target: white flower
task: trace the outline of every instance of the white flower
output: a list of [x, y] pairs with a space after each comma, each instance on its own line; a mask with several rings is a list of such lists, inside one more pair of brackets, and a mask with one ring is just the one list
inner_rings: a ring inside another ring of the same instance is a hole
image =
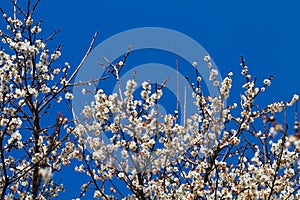
[[49, 93], [50, 92], [50, 88], [45, 85], [43, 85], [41, 89], [41, 92], [45, 94]]
[[217, 86], [215, 87], [219, 86], [219, 81], [214, 81], [213, 85], [214, 83], [214, 86]]
[[24, 106], [25, 104], [25, 100], [23, 99], [21, 99], [18, 103], [19, 106]]
[[31, 30], [32, 33], [39, 33], [43, 30], [38, 26], [34, 26]]
[[33, 22], [33, 19], [32, 19], [29, 17], [27, 18], [25, 24], [26, 22], [26, 26], [30, 26]]
[[60, 103], [62, 99], [62, 97], [58, 97], [57, 99], [57, 103]]
[[298, 100], [299, 99], [299, 95], [295, 94], [294, 95], [292, 101], [294, 101], [294, 102]]
[[72, 99], [74, 98], [72, 97], [74, 97], [72, 93], [67, 92], [65, 95], [65, 98], [69, 100]]
[[271, 81], [268, 79], [264, 79], [263, 83], [267, 86], [270, 86], [271, 85]]
[[37, 40], [35, 41], [36, 43], [36, 48], [41, 49], [43, 50], [45, 47], [46, 46], [45, 43], [44, 44], [41, 40]]
[[100, 198], [102, 196], [100, 192], [101, 191], [96, 190], [94, 193], [94, 196], [92, 197], [96, 198]]
[[15, 93], [15, 98], [25, 97], [26, 93], [26, 91], [18, 88], [16, 88]]
[[137, 82], [136, 84], [135, 80], [128, 80], [126, 85], [126, 89], [129, 90], [135, 88], [137, 86]]
[[209, 55], [205, 55], [204, 58], [204, 59], [206, 62], [210, 62], [210, 56]]
[[120, 66], [123, 66], [124, 65], [123, 61], [121, 61], [117, 64]]
[[60, 58], [58, 57], [62, 54], [61, 53], [60, 51], [55, 51], [51, 56], [52, 61], [53, 60], [56, 60], [58, 58]]
[[21, 140], [22, 138], [22, 136], [19, 131], [17, 131], [15, 132], [11, 135], [11, 138], [14, 140]]
[[82, 163], [79, 167], [77, 166], [75, 167], [75, 171], [80, 172], [84, 172], [85, 170], [84, 171], [84, 166]]
[[292, 106], [299, 98], [300, 97], [296, 94], [295, 93], [291, 101], [289, 102], [287, 102], [287, 106]]
[[147, 99], [148, 97], [149, 92], [144, 90], [141, 92], [141, 96], [143, 99]]
[[142, 84], [143, 89], [148, 90], [152, 89], [151, 88], [151, 86], [149, 82], [148, 81], [144, 81]]
[[68, 62], [65, 62], [65, 66], [68, 70], [70, 67], [70, 66]]
[[130, 149], [133, 150], [136, 148], [136, 143], [133, 141], [132, 141], [129, 146]]
[[53, 70], [53, 72], [56, 76], [60, 71], [60, 70], [61, 69], [57, 68]]
[[118, 175], [119, 178], [121, 178], [125, 177], [125, 174], [122, 172], [121, 171]]
[[15, 37], [17, 38], [15, 39], [21, 39], [22, 35], [19, 31], [18, 34], [17, 32]]
[[195, 67], [197, 67], [197, 62], [193, 62], [192, 65]]

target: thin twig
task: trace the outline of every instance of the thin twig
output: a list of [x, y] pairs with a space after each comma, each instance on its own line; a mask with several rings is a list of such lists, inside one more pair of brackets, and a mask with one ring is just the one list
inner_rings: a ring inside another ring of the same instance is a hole
[[69, 79], [68, 78], [67, 84], [69, 84], [81, 68], [86, 60], [91, 51], [93, 47], [93, 45], [98, 34], [98, 33], [97, 31], [94, 35], [89, 47], [85, 55], [78, 66], [77, 67]]
[[76, 75], [83, 65], [91, 51], [96, 38], [98, 34], [98, 32], [97, 31], [94, 35], [89, 47], [85, 55], [78, 66], [77, 67], [70, 77], [66, 82], [57, 92], [58, 93], [53, 94], [53, 96], [52, 96], [40, 106], [39, 111], [40, 111], [51, 101], [67, 87], [69, 87], [72, 80]]

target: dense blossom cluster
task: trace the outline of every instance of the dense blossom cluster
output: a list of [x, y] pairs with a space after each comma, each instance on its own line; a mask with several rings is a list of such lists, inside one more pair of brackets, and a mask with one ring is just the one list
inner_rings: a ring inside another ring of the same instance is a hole
[[[210, 70], [210, 80], [219, 90], [219, 97], [203, 96], [200, 84], [190, 84], [193, 89], [194, 104], [198, 108], [198, 112], [187, 118], [185, 124], [178, 124], [177, 115], [169, 114], [162, 115], [158, 110], [158, 102], [163, 93], [164, 84], [154, 86], [148, 80], [141, 84], [142, 92], [137, 96], [135, 92], [138, 86], [134, 79], [127, 81], [125, 91], [108, 95], [101, 88], [94, 96], [95, 100], [90, 105], [86, 105], [82, 112], [84, 119], [75, 129], [74, 134], [79, 137], [78, 149], [85, 155], [84, 159], [86, 164], [77, 166], [75, 170], [82, 173], [86, 173], [92, 177], [90, 184], [85, 184], [81, 195], [87, 191], [87, 187], [95, 186], [94, 198], [109, 199], [119, 198], [140, 199], [283, 199], [300, 199], [299, 186], [299, 158], [300, 142], [295, 136], [287, 134], [287, 129], [275, 120], [275, 113], [285, 111], [287, 106], [291, 106], [298, 101], [298, 95], [294, 95], [291, 101], [270, 103], [266, 108], [259, 108], [254, 103], [255, 98], [271, 84], [272, 77], [264, 80], [261, 86], [257, 86], [255, 81], [248, 72], [248, 68], [242, 59], [242, 74], [247, 82], [242, 86], [245, 90], [241, 97], [241, 104], [233, 103], [225, 107], [225, 101], [229, 96], [232, 83], [232, 71], [219, 84], [216, 80], [217, 71], [212, 67], [209, 56], [204, 56]], [[123, 182], [123, 186], [112, 184], [116, 179]], [[202, 79], [197, 76], [196, 81], [200, 83]], [[197, 62], [192, 64], [197, 69]], [[105, 190], [108, 185], [111, 190]]]
[[[14, 13], [13, 17], [8, 16], [1, 8], [0, 10], [7, 25], [5, 30], [0, 31], [1, 44], [0, 55], [0, 140], [1, 147], [0, 152], [0, 199], [47, 199], [57, 197], [59, 192], [64, 190], [63, 185], [56, 183], [53, 179], [53, 174], [61, 169], [61, 164], [67, 164], [70, 156], [70, 153], [64, 145], [68, 134], [61, 130], [62, 126], [66, 123], [67, 119], [61, 114], [53, 116], [54, 120], [44, 120], [50, 117], [49, 110], [54, 103], [60, 102], [65, 93], [65, 99], [71, 99], [72, 95], [69, 91], [70, 81], [68, 71], [70, 67], [67, 62], [64, 66], [60, 66], [54, 62], [61, 56], [61, 45], [53, 51], [47, 48], [47, 41], [53, 38], [51, 36], [46, 39], [41, 39], [45, 36], [40, 35], [42, 30], [41, 26], [41, 22], [36, 22], [31, 18], [33, 13], [29, 12], [23, 12], [19, 6], [13, 3]], [[28, 7], [34, 10], [36, 4], [31, 5], [30, 1], [28, 1]]]

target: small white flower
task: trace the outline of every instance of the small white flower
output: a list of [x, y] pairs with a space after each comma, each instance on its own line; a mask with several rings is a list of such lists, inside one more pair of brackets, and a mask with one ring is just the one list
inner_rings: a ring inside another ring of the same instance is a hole
[[41, 92], [45, 94], [49, 93], [50, 92], [50, 88], [45, 85], [43, 85], [41, 89]]
[[70, 66], [68, 62], [65, 62], [65, 66], [68, 70], [70, 67]]
[[270, 86], [271, 85], [271, 81], [268, 79], [264, 79], [263, 83], [267, 86]]
[[102, 196], [100, 192], [101, 191], [96, 190], [94, 193], [94, 198], [100, 198]]
[[69, 100], [72, 99], [74, 98], [72, 97], [74, 97], [72, 93], [67, 92], [65, 95], [65, 98]]
[[295, 93], [291, 101], [289, 102], [287, 102], [287, 106], [292, 106], [297, 100], [298, 102], [299, 96], [296, 94]]
[[214, 83], [214, 86], [217, 86], [215, 87], [219, 86], [219, 81], [214, 81], [213, 85]]
[[17, 39], [21, 39], [22, 35], [21, 32], [17, 32], [19, 33], [16, 33], [15, 38]]
[[57, 68], [53, 70], [53, 72], [56, 76], [60, 71], [60, 70], [61, 69]]
[[295, 94], [294, 95], [292, 101], [295, 102], [299, 99], [299, 95]]
[[126, 175], [122, 172], [120, 172], [118, 175], [119, 178], [122, 178]]
[[25, 100], [23, 99], [21, 99], [18, 103], [19, 106], [24, 106], [25, 104]]
[[124, 65], [123, 61], [121, 61], [117, 64], [120, 66], [123, 66]]
[[33, 22], [33, 19], [32, 19], [29, 17], [27, 18], [25, 24], [26, 22], [26, 26], [30, 26]]
[[210, 62], [210, 56], [209, 55], [205, 55], [204, 58], [204, 59], [206, 62]]
[[152, 89], [151, 88], [151, 86], [149, 82], [146, 81], [145, 80], [142, 84], [143, 89], [148, 90]]
[[43, 30], [38, 26], [34, 26], [31, 30], [32, 33], [39, 33]]
[[197, 67], [197, 62], [193, 62], [192, 65], [195, 67]]

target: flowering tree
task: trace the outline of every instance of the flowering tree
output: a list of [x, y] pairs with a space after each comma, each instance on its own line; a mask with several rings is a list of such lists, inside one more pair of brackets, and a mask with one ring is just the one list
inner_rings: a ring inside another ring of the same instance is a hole
[[[235, 101], [229, 99], [233, 73], [229, 73], [221, 83], [216, 80], [217, 70], [213, 68], [209, 55], [204, 57], [210, 72], [210, 82], [220, 91], [218, 96], [205, 95], [201, 88], [202, 82], [197, 63], [193, 63], [196, 75], [196, 80], [187, 79], [193, 91], [194, 105], [197, 111], [191, 117], [178, 112], [163, 114], [159, 112], [159, 103], [168, 82], [159, 83], [143, 82], [141, 86], [142, 91], [137, 95], [137, 84], [134, 78], [125, 83], [120, 81], [120, 72], [125, 65], [129, 52], [125, 55], [123, 60], [115, 63], [106, 59], [107, 63], [102, 65], [118, 84], [118, 93], [107, 94], [103, 88], [96, 91], [82, 91], [87, 95], [94, 94], [94, 100], [83, 108], [82, 116], [75, 116], [76, 122], [71, 124], [64, 115], [59, 113], [53, 121], [47, 116], [53, 116], [54, 103], [69, 103], [73, 97], [71, 88], [78, 83], [71, 83], [91, 49], [93, 41], [82, 61], [75, 69], [71, 70], [68, 63], [61, 67], [55, 62], [60, 55], [61, 45], [52, 52], [46, 45], [56, 32], [46, 39], [41, 39], [41, 22], [35, 22], [32, 18], [39, 1], [32, 4], [28, 0], [28, 10], [23, 10], [12, 0], [14, 10], [11, 18], [2, 10], [0, 10], [7, 24], [6, 31], [0, 31], [2, 46], [0, 53], [0, 121], [1, 125], [0, 134], [0, 191], [1, 199], [51, 199], [58, 196], [63, 187], [55, 178], [59, 173], [62, 165], [68, 165], [71, 159], [78, 159], [75, 171], [86, 174], [90, 179], [78, 194], [80, 199], [92, 191], [94, 198], [109, 199], [284, 199], [299, 199], [299, 153], [300, 149], [298, 113], [298, 95], [294, 95], [289, 102], [272, 102], [263, 108], [254, 101], [271, 85], [272, 76], [260, 82], [251, 76], [242, 56], [241, 69], [246, 82], [242, 84], [241, 100]], [[296, 103], [294, 130], [288, 130], [287, 110]], [[121, 84], [126, 84], [126, 91], [121, 90]], [[183, 124], [179, 119], [180, 114], [184, 115]], [[276, 118], [283, 118], [282, 123]]]
[[[51, 110], [53, 105], [61, 102], [63, 98], [68, 100], [72, 99], [71, 86], [71, 82], [82, 64], [79, 65], [73, 73], [69, 73], [70, 65], [66, 62], [63, 66], [56, 65], [55, 61], [61, 56], [61, 44], [53, 51], [47, 48], [47, 43], [57, 32], [45, 39], [40, 36], [42, 22], [35, 22], [32, 18], [39, 1], [32, 3], [28, 0], [28, 10], [23, 10], [17, 5], [16, 1], [12, 1], [14, 10], [13, 8], [12, 18], [1, 9], [0, 10], [7, 25], [5, 31], [0, 31], [1, 42], [0, 59], [0, 122], [1, 126], [0, 131], [0, 199], [49, 199], [58, 196], [58, 192], [63, 190], [63, 185], [55, 181], [52, 176], [54, 172], [60, 171], [62, 164], [67, 165], [71, 156], [77, 154], [72, 149], [73, 144], [69, 137], [70, 132], [62, 131], [62, 126], [66, 124], [67, 118], [60, 113], [53, 114]], [[91, 50], [91, 46], [87, 53]]]
[[[219, 90], [219, 97], [204, 96], [201, 89], [201, 77], [197, 77], [196, 84], [190, 82], [193, 89], [194, 105], [198, 108], [198, 112], [186, 119], [184, 124], [179, 124], [177, 112], [162, 116], [158, 111], [158, 102], [163, 94], [164, 83], [154, 87], [146, 80], [142, 85], [143, 90], [138, 98], [134, 93], [137, 85], [134, 79], [127, 81], [125, 91], [108, 95], [101, 88], [95, 95], [95, 100], [84, 108], [83, 115], [86, 120], [81, 123], [75, 128], [75, 132], [79, 138], [78, 149], [83, 155], [83, 164], [76, 168], [76, 171], [85, 172], [91, 177], [91, 181], [84, 185], [82, 195], [89, 187], [94, 186], [94, 197], [108, 199], [128, 197], [134, 199], [268, 199], [299, 199], [299, 177], [298, 159], [299, 147], [299, 142], [294, 135], [288, 135], [287, 122], [280, 123], [275, 120], [275, 113], [286, 112], [286, 108], [298, 101], [298, 95], [294, 95], [290, 102], [275, 102], [270, 104], [265, 108], [260, 108], [254, 101], [257, 96], [264, 92], [266, 87], [270, 86], [272, 77], [263, 81], [260, 86], [256, 86], [256, 79], [251, 78], [243, 58], [241, 57], [242, 74], [245, 78], [244, 92], [241, 96], [240, 103], [233, 103], [225, 107], [225, 100], [229, 98], [230, 90], [232, 83], [232, 72], [220, 83], [216, 81], [215, 76], [217, 72], [212, 67], [209, 56], [205, 56], [210, 72], [210, 79]], [[115, 65], [109, 62], [108, 70], [120, 81], [118, 72], [125, 64], [121, 61]], [[298, 122], [295, 120], [295, 132], [298, 132]], [[128, 190], [120, 190], [122, 182]], [[108, 137], [111, 143], [107, 143], [104, 137]], [[197, 63], [193, 63], [197, 73]]]

